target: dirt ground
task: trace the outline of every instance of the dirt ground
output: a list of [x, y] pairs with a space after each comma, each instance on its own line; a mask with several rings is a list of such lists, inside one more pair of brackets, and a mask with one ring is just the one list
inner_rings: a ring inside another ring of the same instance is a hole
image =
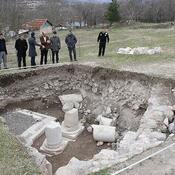
[[[110, 150], [110, 147], [105, 144], [102, 146], [98, 147], [97, 148], [96, 143], [93, 139], [92, 134], [89, 133], [85, 130], [78, 138], [75, 142], [69, 142], [68, 145], [62, 154], [56, 156], [50, 157], [47, 156], [47, 160], [52, 164], [53, 168], [53, 173], [55, 173], [57, 169], [63, 166], [67, 165], [71, 158], [74, 157], [78, 158], [80, 160], [88, 160], [92, 159], [94, 155], [98, 153], [103, 149], [109, 148]], [[33, 147], [37, 148], [39, 151], [39, 149], [43, 142], [45, 138], [45, 136], [44, 135], [34, 142]]]
[[[13, 134], [17, 135], [21, 134], [33, 124], [34, 124], [34, 120], [33, 120], [29, 117], [26, 118], [18, 113], [11, 113], [14, 112], [16, 108], [28, 109], [37, 112], [55, 117], [60, 122], [62, 122], [64, 118], [64, 113], [62, 112], [60, 104], [54, 104], [48, 105], [42, 104], [37, 101], [33, 100], [35, 101], [31, 101], [23, 103], [19, 103], [15, 105], [9, 105], [7, 109], [8, 112], [3, 115], [7, 122], [7, 124], [10, 130]], [[87, 160], [92, 159], [94, 155], [98, 153], [103, 149], [109, 148], [110, 150], [110, 147], [105, 144], [103, 146], [97, 147], [96, 144], [97, 144], [94, 140], [92, 134], [87, 132], [86, 129], [84, 131], [78, 138], [75, 142], [70, 142], [62, 154], [55, 156], [51, 157], [47, 156], [47, 160], [52, 164], [53, 168], [53, 173], [55, 173], [57, 169], [68, 164], [72, 157], [76, 157], [80, 160]], [[39, 149], [45, 139], [45, 135], [43, 135], [37, 140], [36, 140], [32, 146], [36, 148], [40, 151]], [[35, 103], [39, 103], [36, 108]], [[80, 116], [81, 119], [81, 113], [79, 116]]]

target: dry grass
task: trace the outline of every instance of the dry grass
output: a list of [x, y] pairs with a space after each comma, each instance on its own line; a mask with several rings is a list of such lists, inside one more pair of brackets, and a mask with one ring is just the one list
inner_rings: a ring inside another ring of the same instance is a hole
[[[75, 30], [74, 32], [78, 38], [77, 51], [78, 59], [81, 61], [100, 61], [100, 63], [106, 65], [106, 61], [111, 67], [116, 68], [125, 64], [133, 64], [156, 61], [165, 60], [174, 60], [175, 51], [174, 47], [175, 43], [175, 35], [174, 28], [156, 29], [152, 28], [148, 29], [136, 28], [138, 29], [132, 29], [128, 27], [123, 27], [119, 28], [115, 28], [108, 31], [110, 35], [110, 42], [107, 46], [106, 55], [104, 58], [97, 58], [98, 51], [97, 36], [101, 29], [81, 30]], [[124, 55], [120, 55], [116, 54], [116, 50], [121, 47], [158, 47], [158, 46], [162, 47], [164, 51], [161, 55], [146, 56], [144, 55], [136, 56]], [[16, 67], [17, 65], [16, 56], [16, 52], [14, 48], [14, 44], [15, 40], [8, 43], [8, 50], [9, 54], [8, 57], [8, 61], [9, 67]], [[67, 31], [60, 31], [59, 34], [61, 39], [62, 47], [60, 51], [60, 56], [61, 62], [69, 61], [68, 52], [64, 41]], [[40, 59], [38, 55], [36, 60], [38, 65]], [[28, 65], [30, 65], [30, 58], [27, 58]], [[49, 55], [49, 63], [51, 63], [50, 54]], [[38, 48], [38, 54], [40, 56], [40, 51]], [[37, 36], [38, 43], [39, 41]]]

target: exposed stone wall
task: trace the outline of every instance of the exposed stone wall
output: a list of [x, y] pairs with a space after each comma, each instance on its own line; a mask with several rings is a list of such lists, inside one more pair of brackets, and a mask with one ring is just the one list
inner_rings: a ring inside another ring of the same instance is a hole
[[[87, 116], [96, 116], [102, 114], [106, 116], [111, 118], [116, 117], [116, 118], [120, 115], [127, 116], [126, 122], [122, 125], [127, 125], [127, 121], [129, 116], [138, 116], [141, 114], [139, 112], [145, 111], [147, 107], [147, 103], [150, 95], [151, 87], [155, 84], [162, 80], [146, 76], [142, 74], [139, 74], [127, 72], [121, 72], [116, 70], [108, 69], [97, 67], [94, 68], [86, 66], [78, 65], [69, 65], [65, 66], [61, 66], [56, 68], [48, 68], [24, 72], [13, 74], [5, 75], [0, 77], [0, 100], [1, 98], [0, 109], [2, 110], [9, 104], [21, 103], [29, 100], [40, 99], [42, 103], [59, 103], [58, 95], [66, 94], [74, 92], [81, 92], [84, 98], [82, 105], [80, 107], [80, 111], [83, 115]], [[173, 86], [169, 82], [165, 85]]]
[[[118, 118], [116, 126], [124, 131], [130, 130], [122, 135], [125, 137], [118, 144], [116, 148], [118, 151], [107, 150], [103, 150], [90, 161], [80, 161], [74, 158], [70, 162], [67, 166], [59, 169], [57, 173], [63, 175], [73, 173], [77, 175], [82, 174], [87, 174], [116, 163], [122, 162], [135, 155], [139, 154], [147, 149], [158, 145], [166, 139], [166, 134], [162, 133], [165, 129], [162, 125], [165, 118], [171, 118], [173, 114], [170, 106], [174, 105], [175, 100], [172, 90], [175, 86], [175, 82], [171, 80], [166, 80], [159, 78], [151, 77], [141, 74], [126, 72], [96, 67], [95, 68], [81, 65], [68, 65], [55, 68], [47, 68], [19, 73], [11, 75], [11, 74], [0, 77], [0, 100], [1, 98], [0, 109], [2, 111], [7, 108], [9, 104], [22, 103], [33, 100], [39, 101], [42, 103], [60, 103], [58, 96], [60, 95], [72, 93], [81, 93], [84, 98], [79, 110], [87, 121], [91, 122], [90, 120], [100, 114], [112, 118]], [[33, 105], [36, 106], [35, 102]]]
[[[0, 97], [1, 101], [0, 106], [1, 111], [6, 108], [10, 104], [23, 103], [23, 102], [36, 99], [41, 103], [59, 103], [58, 95], [73, 93], [77, 92], [82, 94], [83, 98], [84, 98], [79, 110], [85, 116], [88, 121], [100, 114], [112, 118], [118, 118], [120, 115], [119, 122], [120, 124], [128, 129], [134, 130], [133, 125], [137, 129], [139, 125], [138, 125], [142, 115], [146, 110], [149, 97], [151, 93], [151, 89], [154, 84], [160, 84], [163, 80], [151, 77], [141, 74], [126, 72], [122, 72], [115, 70], [97, 67], [92, 67], [80, 65], [67, 65], [58, 67], [41, 69], [6, 75], [0, 77]], [[173, 88], [172, 82], [165, 82], [170, 89]], [[38, 105], [34, 104], [35, 108]]]
[[81, 92], [84, 98], [82, 105], [80, 107], [80, 111], [84, 116], [89, 116], [89, 120], [93, 119], [91, 115], [96, 116], [100, 114], [106, 115], [109, 117], [118, 117], [119, 113], [123, 106], [133, 110], [127, 112], [133, 112], [138, 110], [142, 106], [147, 103], [147, 100], [149, 96], [149, 87], [142, 82], [132, 79], [127, 80], [127, 76], [121, 73], [117, 74], [118, 73], [113, 70], [98, 68], [93, 68], [85, 66], [61, 66], [63, 67], [39, 70], [23, 73], [15, 74], [11, 75], [11, 74], [1, 77], [0, 84], [0, 98], [2, 101], [0, 105], [1, 110], [9, 104], [13, 104], [22, 102], [30, 100], [39, 99], [41, 103], [59, 102], [58, 96], [64, 94], [75, 92]]
[[146, 111], [142, 117], [139, 128], [136, 132], [129, 131], [124, 134], [124, 138], [120, 142], [118, 146], [115, 151], [111, 150], [103, 150], [98, 154], [94, 156], [92, 160], [86, 161], [81, 161], [76, 159], [75, 157], [70, 160], [69, 164], [64, 167], [59, 168], [56, 173], [56, 175], [68, 175], [75, 174], [73, 175], [88, 174], [100, 170], [125, 161], [129, 159], [138, 154], [140, 154], [146, 150], [154, 147], [159, 145], [165, 141], [167, 137], [165, 129], [168, 129], [163, 127], [163, 122], [166, 118], [170, 118], [175, 117], [171, 106], [174, 100], [170, 89], [162, 84], [157, 84], [152, 87], [151, 91], [151, 95], [148, 101], [148, 107]]

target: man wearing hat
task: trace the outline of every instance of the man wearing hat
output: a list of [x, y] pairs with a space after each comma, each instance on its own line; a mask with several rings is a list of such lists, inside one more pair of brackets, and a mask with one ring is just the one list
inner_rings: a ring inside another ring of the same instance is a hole
[[73, 61], [72, 54], [73, 52], [74, 57], [74, 61], [77, 61], [76, 56], [76, 47], [77, 39], [74, 34], [73, 34], [71, 30], [70, 30], [68, 35], [66, 36], [65, 41], [65, 42], [67, 45], [69, 52], [70, 61]]
[[17, 51], [17, 57], [18, 67], [21, 68], [21, 63], [23, 60], [23, 67], [26, 67], [26, 52], [28, 48], [28, 45], [26, 39], [24, 38], [24, 34], [26, 34], [21, 31], [19, 31], [19, 37], [16, 41], [15, 43], [15, 47]]
[[3, 33], [0, 32], [0, 70], [1, 68], [1, 64], [3, 61], [4, 68], [7, 69], [7, 55], [6, 42], [3, 36]]
[[33, 32], [32, 31], [31, 36], [28, 40], [29, 46], [29, 57], [31, 57], [31, 66], [36, 66], [35, 57], [37, 56], [36, 47], [34, 46], [38, 46], [42, 47], [42, 45], [38, 44], [36, 41], [35, 37], [35, 33]]
[[51, 43], [52, 57], [52, 61], [54, 65], [55, 61], [55, 54], [56, 56], [56, 63], [60, 62], [59, 61], [59, 51], [61, 47], [61, 44], [60, 39], [57, 35], [57, 32], [55, 31], [53, 31], [53, 37], [50, 38]]

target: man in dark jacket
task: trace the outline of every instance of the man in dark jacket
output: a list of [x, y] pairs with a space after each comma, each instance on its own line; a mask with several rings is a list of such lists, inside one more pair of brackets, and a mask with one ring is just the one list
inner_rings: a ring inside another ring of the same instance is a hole
[[77, 40], [75, 36], [72, 32], [73, 31], [69, 31], [70, 33], [66, 36], [65, 41], [65, 42], [67, 45], [69, 51], [70, 61], [73, 61], [72, 54], [73, 52], [74, 57], [74, 61], [77, 61], [76, 54], [76, 46]]
[[15, 47], [17, 51], [17, 55], [18, 67], [21, 68], [21, 62], [23, 59], [23, 67], [26, 67], [26, 52], [28, 48], [28, 45], [26, 39], [25, 40], [24, 35], [23, 33], [19, 33], [19, 38], [16, 40]]
[[6, 42], [4, 38], [2, 33], [0, 33], [0, 70], [1, 68], [2, 61], [5, 69], [7, 68], [7, 55]]
[[40, 40], [42, 47], [40, 48], [41, 50], [41, 57], [40, 64], [41, 66], [43, 64], [43, 60], [46, 65], [47, 63], [48, 50], [50, 49], [50, 41], [48, 36], [43, 32], [42, 33], [42, 37], [41, 35]]
[[56, 63], [60, 62], [59, 61], [59, 51], [61, 48], [61, 44], [60, 39], [57, 35], [57, 33], [55, 30], [53, 33], [53, 37], [50, 38], [51, 45], [52, 55], [52, 61], [54, 65], [55, 61], [55, 58], [54, 58], [56, 54]]
[[28, 40], [29, 46], [29, 57], [31, 57], [31, 66], [36, 66], [35, 57], [37, 56], [36, 47], [34, 46], [38, 46], [43, 47], [41, 45], [37, 43], [35, 37], [35, 33], [33, 32], [32, 31], [31, 36]]
[[105, 52], [106, 44], [107, 41], [109, 44], [109, 34], [105, 31], [103, 31], [99, 33], [97, 40], [98, 43], [99, 41], [99, 51], [98, 56], [102, 56], [100, 55], [104, 56]]

